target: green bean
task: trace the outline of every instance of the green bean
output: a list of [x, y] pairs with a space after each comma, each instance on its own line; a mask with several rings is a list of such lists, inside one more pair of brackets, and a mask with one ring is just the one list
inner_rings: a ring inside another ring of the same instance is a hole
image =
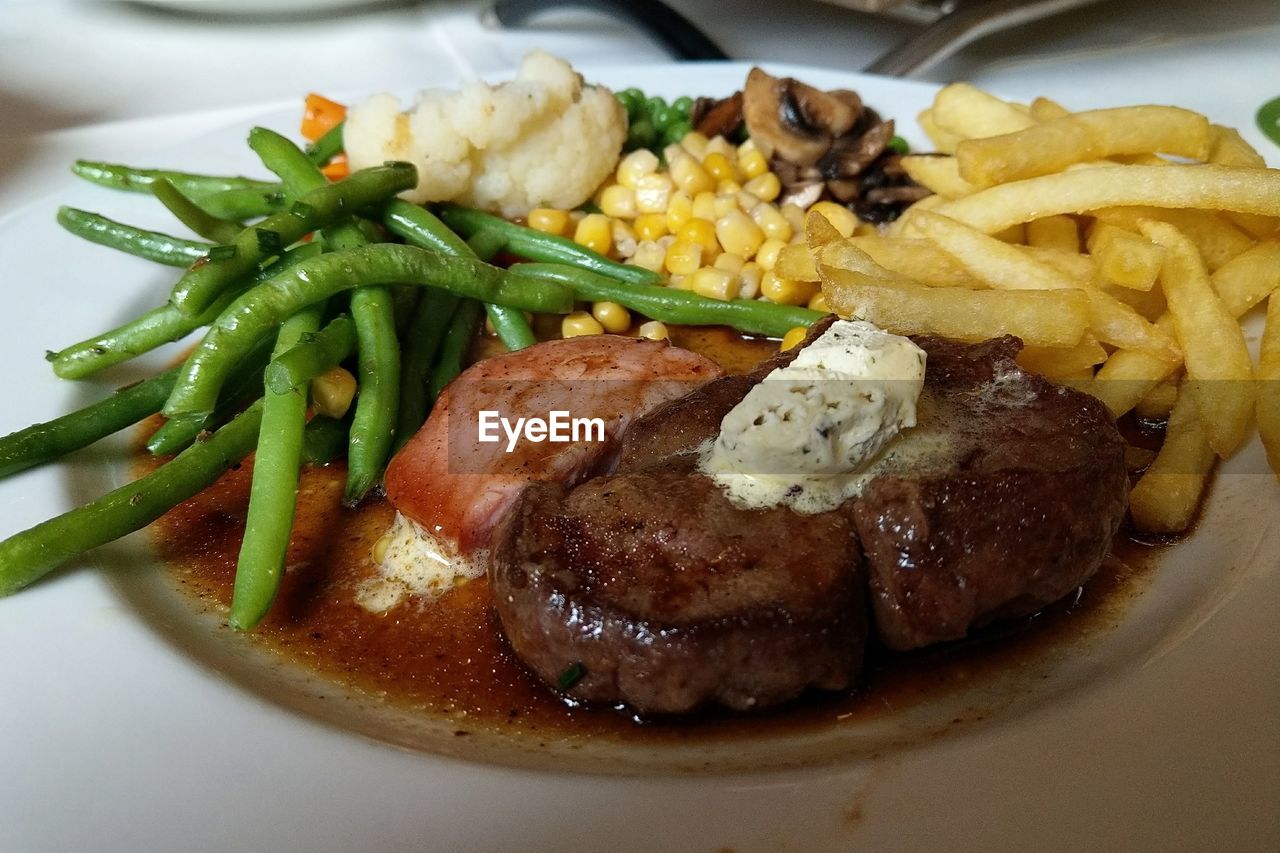
[[229, 420], [245, 405], [263, 395], [263, 371], [270, 359], [269, 339], [264, 339], [249, 356], [238, 364], [222, 390], [215, 410], [203, 420], [169, 420], [156, 429], [147, 440], [146, 447], [151, 454], [157, 456], [174, 455], [187, 447], [204, 432], [213, 430]]
[[344, 504], [356, 506], [380, 479], [394, 440], [396, 420], [399, 405], [400, 351], [394, 328], [393, 300], [387, 287], [367, 286], [356, 289], [351, 295], [351, 308], [357, 331], [358, 375], [359, 393], [353, 419], [348, 452], [348, 475], [344, 495]]
[[233, 421], [216, 432], [208, 440], [196, 443], [169, 462], [146, 476], [119, 488], [96, 500], [19, 533], [0, 543], [0, 596], [16, 592], [77, 555], [144, 527], [181, 502], [195, 495], [215, 482], [221, 474], [244, 458], [255, 447], [261, 419], [261, 403], [255, 403]]
[[270, 185], [268, 189], [245, 188], [231, 189], [197, 199], [198, 205], [211, 215], [236, 222], [268, 216], [286, 210], [289, 201], [279, 185]]
[[47, 462], [84, 447], [158, 412], [171, 391], [179, 369], [175, 366], [161, 374], [123, 388], [105, 399], [50, 421], [33, 425], [0, 439], [0, 477], [5, 477]]
[[577, 298], [584, 301], [613, 301], [653, 319], [668, 323], [691, 325], [726, 325], [746, 333], [780, 337], [792, 328], [810, 325], [826, 316], [823, 312], [750, 299], [718, 300], [674, 288], [623, 284], [592, 272], [560, 264], [530, 264], [513, 265], [512, 271], [539, 281], [560, 283], [572, 289]]
[[317, 166], [322, 166], [326, 164], [335, 156], [344, 150], [344, 130], [345, 122], [340, 122], [328, 131], [308, 147], [305, 152], [308, 158]]
[[250, 130], [248, 140], [249, 146], [259, 157], [267, 168], [280, 178], [287, 193], [295, 197], [325, 186], [328, 182], [318, 168], [294, 143], [275, 131], [261, 127], [255, 127]]
[[263, 258], [277, 253], [309, 232], [328, 225], [348, 212], [382, 200], [416, 183], [416, 170], [409, 164], [391, 164], [356, 172], [344, 181], [306, 193], [287, 211], [272, 215], [256, 225], [245, 229], [233, 244], [235, 251], [232, 257], [222, 260], [212, 260], [191, 270], [176, 284], [170, 300], [183, 314], [194, 315], [201, 313], [238, 279], [250, 273]]
[[[486, 261], [494, 256], [506, 246], [507, 236], [505, 232], [494, 229], [480, 229], [471, 235], [470, 241], [476, 241], [475, 246], [459, 237], [438, 218], [423, 208], [398, 199], [384, 207], [384, 222], [391, 231], [414, 245], [452, 255], [477, 256]], [[536, 338], [522, 312], [501, 306], [486, 305], [486, 310], [497, 334], [509, 351], [515, 351], [536, 343]]]
[[169, 304], [156, 308], [116, 328], [48, 355], [56, 375], [65, 379], [84, 378], [104, 368], [121, 363], [170, 342], [180, 339], [200, 327], [212, 323], [233, 300], [255, 283], [263, 281], [320, 252], [322, 248], [316, 244], [303, 244], [287, 251], [284, 256], [257, 273], [253, 278], [230, 290], [198, 317], [188, 317]]
[[223, 191], [244, 189], [266, 191], [275, 187], [272, 183], [238, 176], [214, 176], [159, 169], [144, 169], [95, 161], [77, 160], [72, 167], [73, 173], [88, 181], [114, 189], [142, 193], [151, 192], [154, 181], [159, 178], [166, 179], [186, 195], [195, 198], [203, 198]]
[[303, 335], [295, 346], [273, 357], [265, 372], [265, 386], [274, 393], [282, 394], [305, 385], [312, 379], [349, 357], [354, 350], [356, 342], [355, 326], [350, 316], [343, 314], [336, 317], [318, 332]]
[[[280, 393], [268, 390], [263, 399], [261, 427], [252, 478], [245, 530], [237, 563], [229, 619], [231, 627], [241, 630], [252, 629], [265, 616], [276, 596], [282, 575], [296, 508], [298, 482], [306, 420], [307, 388], [303, 386]], [[283, 322], [272, 355], [281, 355], [298, 345], [306, 335], [315, 333], [319, 328], [324, 308], [321, 302], [305, 308]]]
[[307, 464], [318, 465], [325, 465], [341, 457], [346, 450], [350, 425], [348, 420], [315, 415], [307, 425], [304, 435], [302, 451], [302, 461]]
[[459, 304], [446, 333], [440, 349], [440, 356], [433, 370], [428, 389], [429, 402], [433, 403], [445, 386], [457, 376], [462, 370], [483, 314], [482, 304], [472, 299], [463, 299]]
[[459, 298], [446, 290], [426, 289], [415, 309], [405, 336], [402, 358], [400, 404], [396, 427], [395, 450], [401, 448], [423, 424], [429, 409], [428, 388], [434, 359], [459, 302]]
[[637, 284], [661, 285], [663, 279], [658, 274], [639, 266], [619, 264], [565, 238], [540, 232], [483, 212], [453, 205], [443, 205], [440, 209], [440, 217], [448, 226], [466, 237], [482, 230], [493, 230], [505, 236], [507, 250], [520, 257], [539, 262], [565, 263], [621, 281]]
[[408, 246], [382, 244], [312, 257], [240, 296], [227, 307], [189, 357], [164, 411], [170, 417], [204, 418], [212, 409], [220, 388], [232, 366], [280, 322], [305, 306], [343, 291], [373, 283], [410, 284], [444, 288], [460, 294], [535, 312], [564, 313], [572, 308], [572, 293], [564, 286], [532, 280], [472, 259], [451, 257]]
[[240, 224], [213, 216], [197, 205], [165, 178], [158, 178], [151, 184], [153, 195], [181, 222], [197, 234], [216, 243], [226, 243], [235, 239], [241, 229]]
[[211, 244], [187, 240], [158, 232], [148, 231], [117, 222], [95, 213], [64, 206], [59, 208], [56, 221], [68, 231], [86, 240], [169, 266], [187, 267], [206, 256]]

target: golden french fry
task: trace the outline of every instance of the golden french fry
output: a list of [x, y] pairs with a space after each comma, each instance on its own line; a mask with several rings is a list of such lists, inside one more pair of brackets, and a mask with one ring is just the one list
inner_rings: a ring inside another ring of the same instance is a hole
[[1152, 288], [1158, 276], [1164, 256], [1164, 250], [1144, 237], [1102, 221], [1097, 221], [1091, 228], [1087, 243], [1089, 250], [1097, 260], [1101, 275], [1107, 280], [1126, 288], [1145, 291]]
[[1257, 419], [1258, 428], [1272, 471], [1280, 478], [1280, 298], [1273, 293], [1269, 298], [1265, 325], [1260, 345], [1257, 375], [1258, 382]]
[[1054, 249], [1074, 253], [1079, 252], [1080, 246], [1079, 228], [1075, 219], [1065, 215], [1055, 215], [1032, 220], [1026, 224], [1026, 241], [1029, 246]]
[[932, 108], [932, 117], [939, 127], [963, 139], [981, 138], [1013, 133], [1032, 126], [1035, 122], [1028, 113], [1001, 99], [967, 83], [953, 83], [946, 86], [937, 93]]
[[1210, 149], [1206, 158], [1208, 162], [1220, 165], [1251, 168], [1266, 168], [1266, 163], [1261, 154], [1242, 138], [1238, 131], [1232, 128], [1215, 124], [1210, 126]]
[[773, 271], [782, 278], [798, 281], [818, 281], [819, 277], [817, 267], [812, 253], [807, 245], [803, 243], [793, 243], [782, 248], [779, 252]]
[[956, 151], [960, 175], [969, 182], [984, 187], [1061, 171], [1071, 164], [1118, 155], [1130, 155], [1160, 152], [1201, 160], [1208, 156], [1210, 145], [1209, 121], [1203, 116], [1182, 108], [1159, 106], [1139, 106], [1080, 112], [1031, 126], [1017, 132], [980, 139], [965, 139], [957, 144]]
[[1015, 335], [1030, 345], [1069, 347], [1078, 343], [1086, 331], [1088, 319], [1088, 301], [1081, 292], [1073, 290], [1051, 291], [1024, 291], [968, 290], [960, 288], [935, 288], [913, 283], [889, 282], [868, 285], [863, 276], [836, 268], [822, 267], [823, 291], [828, 305], [841, 316], [865, 319], [897, 334], [933, 334], [964, 341], [979, 341], [1008, 334]]
[[946, 154], [950, 154], [954, 152], [957, 145], [961, 138], [953, 133], [940, 127], [936, 121], [931, 108], [927, 109], [918, 114], [917, 121], [920, 127], [934, 145], [937, 151]]
[[1259, 243], [1229, 261], [1214, 272], [1211, 277], [1213, 288], [1229, 313], [1234, 317], [1240, 317], [1280, 287], [1280, 238]]
[[923, 284], [934, 286], [956, 286], [978, 290], [987, 287], [986, 283], [975, 277], [953, 257], [927, 240], [889, 237], [878, 235], [854, 236], [848, 242], [868, 255], [878, 264], [888, 270]]
[[959, 176], [958, 167], [955, 157], [923, 155], [905, 155], [900, 160], [902, 167], [911, 178], [937, 195], [947, 198], [957, 198], [974, 192], [977, 188]]
[[1093, 368], [1107, 359], [1107, 352], [1093, 335], [1086, 334], [1081, 342], [1072, 347], [1046, 347], [1032, 346], [1024, 347], [1017, 357], [1017, 362], [1025, 369], [1051, 378], [1072, 377], [1088, 371], [1089, 378], [1093, 379]]
[[1070, 111], [1060, 104], [1050, 99], [1043, 97], [1036, 97], [1030, 105], [1029, 114], [1038, 122], [1045, 122], [1065, 117], [1070, 115]]
[[1131, 307], [1146, 319], [1154, 322], [1167, 312], [1167, 304], [1161, 288], [1153, 286], [1150, 290], [1144, 291], [1135, 290], [1116, 285], [1100, 277], [1097, 283], [1099, 289]]
[[868, 253], [854, 245], [853, 239], [842, 239], [830, 242], [815, 251], [819, 271], [826, 269], [838, 269], [861, 276], [864, 283], [918, 283], [906, 276], [882, 266]]
[[935, 210], [990, 234], [1032, 219], [1060, 213], [1082, 213], [1115, 206], [1152, 205], [1167, 208], [1197, 208], [1226, 210], [1280, 217], [1280, 169], [1257, 170], [1210, 165], [1172, 166], [1115, 166], [1074, 170], [991, 187], [966, 197], [941, 203]]
[[1130, 494], [1130, 513], [1135, 526], [1144, 531], [1154, 533], [1179, 533], [1190, 527], [1215, 460], [1214, 453], [1209, 444], [1209, 431], [1190, 395], [1182, 393], [1171, 411], [1164, 442], [1154, 461], [1140, 479]]
[[1178, 397], [1180, 378], [1175, 375], [1163, 380], [1148, 392], [1137, 404], [1134, 409], [1138, 417], [1149, 420], [1167, 420]]
[[1154, 220], [1141, 220], [1139, 226], [1144, 235], [1165, 248], [1167, 253], [1160, 277], [1187, 372], [1186, 391], [1202, 415], [1211, 445], [1218, 455], [1226, 457], [1237, 449], [1245, 437], [1255, 404], [1252, 366], [1241, 328], [1235, 319], [1217, 298], [1210, 282], [1207, 270], [1193, 243], [1172, 225]]
[[1026, 234], [1025, 225], [1021, 224], [1016, 224], [989, 235], [1004, 243], [1019, 245], [1026, 243]]
[[843, 239], [843, 235], [831, 221], [819, 211], [810, 209], [805, 218], [806, 244], [810, 250], [815, 250], [829, 243]]
[[1280, 217], [1271, 217], [1252, 214], [1233, 212], [1228, 211], [1222, 215], [1239, 229], [1252, 236], [1261, 239], [1280, 235]]
[[1041, 290], [1080, 289], [1088, 299], [1091, 331], [1101, 340], [1119, 347], [1169, 353], [1176, 352], [1173, 340], [1131, 308], [1092, 286], [1092, 282], [1076, 280], [1037, 260], [1018, 247], [1008, 245], [963, 224], [936, 213], [926, 211], [917, 213], [913, 223], [928, 239], [953, 256], [975, 276], [1000, 289], [1015, 290]]
[[[1163, 380], [1179, 368], [1182, 360], [1144, 350], [1118, 350], [1112, 354], [1097, 372], [1094, 384], [1088, 391], [1102, 401], [1113, 415], [1118, 418], [1132, 409]], [[1156, 325], [1172, 330], [1172, 320], [1166, 317]]]
[[1153, 219], [1169, 222], [1192, 241], [1212, 273], [1232, 258], [1250, 248], [1255, 243], [1253, 239], [1216, 213], [1204, 210], [1164, 210], [1157, 207], [1143, 206], [1136, 207], [1110, 208], [1094, 211], [1093, 215], [1099, 220], [1133, 232], [1137, 232], [1139, 219]]

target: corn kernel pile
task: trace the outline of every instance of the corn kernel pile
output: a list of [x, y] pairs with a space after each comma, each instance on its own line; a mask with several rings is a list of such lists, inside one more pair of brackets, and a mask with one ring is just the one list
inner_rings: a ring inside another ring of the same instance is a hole
[[[769, 170], [768, 155], [751, 139], [737, 146], [720, 136], [709, 139], [696, 131], [664, 150], [665, 169], [654, 152], [641, 148], [623, 156], [612, 176], [597, 191], [593, 199], [600, 213], [538, 208], [527, 215], [530, 228], [566, 237], [603, 255], [666, 275], [669, 285], [716, 299], [763, 299], [784, 305], [803, 305], [826, 311], [816, 282], [782, 279], [774, 270], [779, 252], [790, 243], [803, 243], [805, 209], [793, 204], [776, 205], [782, 189], [778, 176]], [[627, 309], [613, 303], [596, 303], [591, 310], [569, 314], [561, 324], [564, 336], [621, 331], [630, 327]], [[820, 201], [810, 209], [820, 210], [844, 236], [851, 236], [859, 224], [855, 215], [842, 205]], [[640, 334], [659, 339], [667, 337], [662, 323], [653, 322], [642, 325]]]

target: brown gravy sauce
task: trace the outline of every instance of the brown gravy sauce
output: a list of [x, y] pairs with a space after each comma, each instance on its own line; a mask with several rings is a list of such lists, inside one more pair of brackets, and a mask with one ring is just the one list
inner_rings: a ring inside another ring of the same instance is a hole
[[[395, 511], [384, 501], [372, 501], [353, 511], [340, 506], [346, 467], [337, 463], [304, 471], [300, 486], [298, 514], [282, 587], [273, 610], [253, 637], [284, 658], [348, 687], [420, 711], [454, 718], [460, 735], [480, 728], [536, 737], [585, 735], [663, 741], [759, 734], [872, 719], [1034, 664], [1050, 651], [1113, 627], [1142, 588], [1165, 548], [1119, 535], [1104, 566], [1078, 595], [1025, 620], [986, 629], [963, 641], [910, 653], [870, 650], [862, 686], [852, 694], [807, 696], [782, 708], [749, 716], [710, 712], [673, 720], [637, 720], [612, 708], [571, 706], [527, 672], [506, 645], [489, 603], [489, 586], [485, 578], [459, 586], [435, 601], [406, 603], [377, 616], [355, 604], [356, 585], [375, 572], [370, 551], [389, 526]], [[154, 544], [177, 582], [199, 608], [223, 616], [229, 606], [238, 549], [242, 537], [252, 469], [249, 461], [191, 500], [171, 511], [151, 527]], [[745, 339], [718, 329], [672, 329], [675, 342], [717, 359], [731, 371], [745, 371], [776, 350], [773, 342]], [[136, 463], [141, 472], [155, 465], [142, 453]], [[493, 346], [480, 339], [476, 355]]]

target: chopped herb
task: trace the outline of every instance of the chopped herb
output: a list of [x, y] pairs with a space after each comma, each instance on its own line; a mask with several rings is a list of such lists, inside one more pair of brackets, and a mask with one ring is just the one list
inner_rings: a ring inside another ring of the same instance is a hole
[[237, 248], [233, 245], [217, 245], [210, 248], [207, 253], [207, 259], [214, 261], [218, 261], [229, 260], [235, 257]]
[[581, 679], [585, 673], [583, 665], [579, 662], [575, 662], [568, 667], [562, 672], [557, 681], [557, 685], [560, 690], [564, 691], [569, 689]]
[[283, 249], [282, 240], [278, 232], [266, 229], [255, 229], [259, 250], [265, 255], [272, 255], [277, 254]]

